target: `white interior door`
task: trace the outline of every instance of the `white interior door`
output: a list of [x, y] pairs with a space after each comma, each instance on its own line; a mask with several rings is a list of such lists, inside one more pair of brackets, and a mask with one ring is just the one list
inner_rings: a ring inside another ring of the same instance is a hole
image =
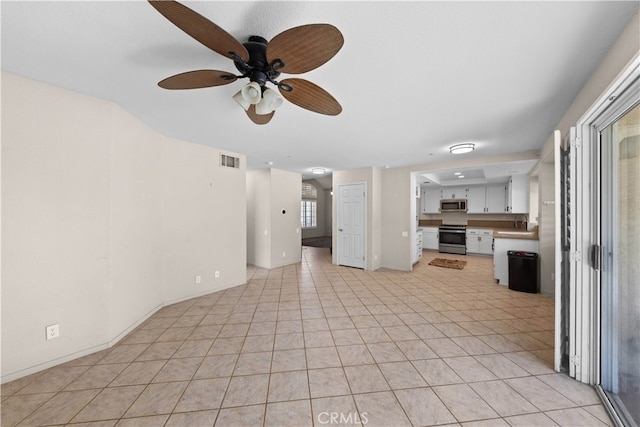
[[365, 264], [366, 211], [365, 198], [366, 187], [364, 183], [339, 185], [339, 196], [337, 209], [338, 221], [338, 246], [337, 250], [338, 264], [341, 265], [359, 268], [364, 268]]

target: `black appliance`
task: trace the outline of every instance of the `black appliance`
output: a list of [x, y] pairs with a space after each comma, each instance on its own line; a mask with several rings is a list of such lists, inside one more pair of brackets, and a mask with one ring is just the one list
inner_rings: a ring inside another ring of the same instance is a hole
[[439, 252], [444, 253], [460, 254], [465, 255], [466, 253], [466, 225], [441, 225], [439, 228]]
[[511, 250], [507, 252], [508, 260], [508, 270], [509, 276], [508, 289], [530, 293], [537, 293], [540, 291], [538, 254], [533, 252], [517, 251]]

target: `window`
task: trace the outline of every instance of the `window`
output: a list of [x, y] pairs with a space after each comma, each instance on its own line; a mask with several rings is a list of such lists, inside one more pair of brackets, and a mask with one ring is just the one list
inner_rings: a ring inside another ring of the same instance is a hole
[[302, 228], [313, 228], [317, 227], [317, 217], [316, 213], [317, 207], [317, 189], [312, 184], [303, 182], [301, 196], [302, 196], [301, 207], [301, 224]]
[[316, 208], [317, 202], [309, 200], [301, 200], [301, 224], [302, 228], [314, 228], [317, 226], [316, 217]]
[[317, 191], [316, 187], [311, 184], [303, 182], [302, 185], [302, 199], [308, 200], [309, 199], [313, 200], [317, 199]]

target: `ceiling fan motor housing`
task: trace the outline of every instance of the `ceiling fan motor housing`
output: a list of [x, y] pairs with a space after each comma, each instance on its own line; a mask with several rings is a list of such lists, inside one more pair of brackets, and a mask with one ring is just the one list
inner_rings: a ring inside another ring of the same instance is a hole
[[249, 41], [243, 44], [249, 54], [249, 61], [246, 63], [234, 61], [235, 66], [243, 75], [247, 75], [251, 81], [254, 81], [264, 88], [267, 81], [276, 79], [280, 74], [278, 71], [274, 70], [272, 66], [268, 63], [266, 55], [267, 44], [267, 40], [259, 36], [250, 36]]

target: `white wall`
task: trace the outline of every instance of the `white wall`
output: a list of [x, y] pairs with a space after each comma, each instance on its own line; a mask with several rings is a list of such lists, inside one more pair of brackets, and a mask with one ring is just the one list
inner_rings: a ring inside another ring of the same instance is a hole
[[247, 244], [248, 262], [259, 267], [270, 269], [299, 262], [301, 261], [301, 230], [300, 217], [301, 195], [301, 174], [275, 169], [263, 169], [247, 172], [247, 207], [248, 211], [247, 222]]
[[[9, 74], [2, 73], [2, 383], [110, 346], [163, 305], [246, 282], [246, 223], [245, 170], [219, 168], [219, 150], [164, 138], [112, 104]], [[58, 323], [61, 338], [45, 341], [45, 326]], [[202, 282], [195, 285], [195, 275], [202, 275]], [[214, 278], [214, 270], [222, 271], [219, 279]]]
[[[2, 381], [37, 371], [39, 367], [74, 354], [104, 347], [110, 340], [110, 243], [111, 104], [56, 89], [3, 73], [2, 78], [2, 203], [3, 207], [2, 248]], [[45, 325], [59, 323], [61, 338], [45, 341]]]
[[382, 235], [382, 208], [383, 204], [382, 189], [382, 169], [378, 168], [372, 168], [371, 175], [372, 191], [370, 191], [370, 220], [369, 224], [370, 234], [370, 243], [369, 254], [371, 262], [369, 264], [371, 270], [376, 270], [382, 267], [382, 258], [383, 260], [382, 249], [383, 242]]
[[[631, 19], [603, 60], [576, 97], [556, 127], [561, 131], [561, 135], [565, 136], [569, 131], [594, 103], [597, 99], [631, 61], [636, 56], [640, 53], [640, 16], [637, 12]], [[544, 147], [541, 158], [545, 158], [548, 151], [552, 150], [553, 140], [551, 134]]]
[[[162, 178], [161, 168], [162, 144], [155, 132], [143, 126], [134, 118], [120, 109], [111, 108], [111, 135], [106, 144], [110, 147], [110, 174], [108, 198], [109, 204], [109, 257], [109, 299], [106, 303], [110, 318], [108, 336], [110, 340], [118, 338], [145, 315], [153, 311], [162, 299], [162, 289], [158, 286], [162, 281], [162, 214], [163, 187], [160, 183]], [[75, 200], [82, 202], [81, 196]]]
[[324, 223], [325, 235], [330, 236], [332, 235], [333, 221], [333, 198], [332, 189], [327, 189], [323, 191], [325, 196], [324, 215]]
[[412, 175], [409, 169], [403, 168], [383, 169], [382, 176], [382, 199], [381, 203], [382, 239], [382, 267], [387, 268], [406, 271], [412, 271], [412, 256], [415, 250], [415, 241], [412, 235], [412, 230], [415, 230], [415, 185], [412, 185]]
[[[640, 19], [637, 12], [622, 32], [603, 60], [576, 97], [556, 127], [562, 137], [568, 136], [569, 131], [596, 101], [607, 88], [635, 57], [640, 54]], [[539, 241], [541, 250], [541, 291], [546, 294], [553, 295], [552, 287], [544, 284], [551, 280], [551, 273], [558, 274], [552, 266], [553, 260], [548, 258], [556, 254], [551, 249], [555, 244], [555, 219], [553, 205], [544, 205], [543, 201], [551, 201], [558, 203], [552, 193], [553, 180], [561, 177], [553, 177], [554, 154], [554, 137], [552, 133], [544, 144], [541, 150], [539, 169], [539, 181], [540, 203], [539, 207], [540, 215], [539, 221], [540, 227]]]
[[269, 169], [261, 169], [247, 172], [247, 262], [252, 265], [261, 266], [269, 266], [271, 261], [271, 216], [270, 173]]
[[[209, 147], [163, 138], [162, 179], [163, 202], [162, 213], [162, 300], [171, 302], [183, 299], [186, 292], [200, 294], [246, 282], [246, 171], [244, 167], [236, 168], [220, 167], [220, 151]], [[244, 156], [225, 151], [224, 154], [240, 157], [240, 165], [247, 164]], [[195, 275], [201, 275], [201, 284], [195, 284]], [[215, 271], [220, 272], [220, 278], [215, 278]]]
[[554, 172], [555, 164], [554, 154], [550, 152], [549, 156], [541, 161], [539, 167], [539, 209], [540, 213], [539, 224], [539, 236], [540, 290], [542, 294], [549, 296], [555, 296], [555, 267], [556, 245], [555, 236], [556, 228], [555, 213], [555, 203], [560, 202], [555, 200], [555, 187], [556, 179], [560, 178], [555, 176]]
[[302, 178], [301, 174], [271, 168], [271, 228], [272, 232], [271, 261], [271, 268], [297, 263], [301, 261], [301, 224], [300, 220], [301, 198], [301, 186]]

